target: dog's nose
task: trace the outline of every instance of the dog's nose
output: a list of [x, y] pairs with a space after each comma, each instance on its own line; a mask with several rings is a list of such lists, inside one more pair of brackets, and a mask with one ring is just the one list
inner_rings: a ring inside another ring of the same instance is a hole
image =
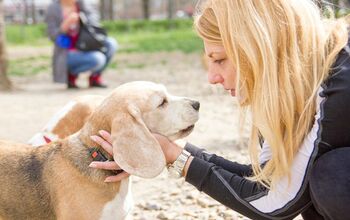
[[197, 111], [199, 111], [200, 105], [201, 104], [197, 101], [193, 101], [191, 105], [192, 105], [193, 108]]

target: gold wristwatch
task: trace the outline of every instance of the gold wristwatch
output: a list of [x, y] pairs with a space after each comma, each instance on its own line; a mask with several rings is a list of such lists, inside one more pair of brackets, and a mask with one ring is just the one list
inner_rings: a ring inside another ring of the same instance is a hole
[[191, 155], [189, 152], [183, 149], [181, 153], [178, 157], [173, 163], [168, 165], [169, 178], [170, 177], [175, 178], [179, 178], [183, 176], [183, 171], [187, 161]]

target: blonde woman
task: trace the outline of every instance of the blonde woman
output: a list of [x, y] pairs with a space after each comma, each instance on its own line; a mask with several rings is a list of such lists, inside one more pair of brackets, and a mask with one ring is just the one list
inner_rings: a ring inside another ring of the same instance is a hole
[[[190, 144], [186, 145], [184, 149], [162, 136], [155, 134], [162, 147], [171, 170], [195, 186], [223, 204], [252, 219], [292, 219], [300, 213], [306, 219], [349, 219], [348, 209], [350, 202], [350, 118], [348, 114], [350, 107], [350, 48], [348, 42], [348, 23], [344, 20], [326, 20], [321, 17], [319, 9], [312, 0], [208, 0], [202, 6], [201, 12], [195, 18], [194, 28], [203, 40], [208, 61], [208, 81], [212, 84], [221, 84], [233, 96], [237, 96], [241, 108], [249, 110], [252, 120], [251, 137], [249, 145], [251, 165], [243, 165], [206, 152]], [[111, 148], [107, 141], [99, 137], [96, 142], [107, 148]], [[109, 177], [109, 181], [119, 180], [124, 174], [119, 176]], [[110, 140], [108, 133], [101, 136], [106, 140]], [[264, 140], [259, 150], [259, 139]], [[103, 164], [97, 164], [101, 169]], [[119, 167], [114, 163], [114, 169]]]

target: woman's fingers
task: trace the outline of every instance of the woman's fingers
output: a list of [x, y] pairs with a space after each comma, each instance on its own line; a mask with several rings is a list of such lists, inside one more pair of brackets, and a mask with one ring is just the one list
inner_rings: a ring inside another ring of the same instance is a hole
[[[102, 137], [95, 135], [91, 136], [91, 139], [98, 144], [104, 149], [111, 155], [113, 155], [113, 147], [111, 143], [112, 141], [111, 135], [106, 131], [100, 129], [99, 133]], [[92, 162], [89, 166], [93, 168], [108, 170], [120, 170], [120, 167], [114, 161], [110, 161], [100, 162], [94, 161], [96, 162]], [[122, 172], [114, 176], [110, 176], [105, 179], [105, 182], [118, 182], [125, 178], [126, 178], [130, 176], [130, 174], [124, 171], [122, 171]]]
[[100, 130], [99, 133], [105, 140], [111, 144], [112, 144], [112, 140], [111, 135], [110, 133], [104, 130]]
[[90, 167], [99, 169], [110, 170], [118, 170], [121, 168], [113, 161], [98, 162], [96, 161], [97, 162], [93, 162], [88, 166]]
[[90, 137], [92, 140], [98, 144], [104, 149], [111, 155], [113, 155], [113, 148], [109, 141], [108, 141], [101, 137], [96, 135], [94, 135]]
[[104, 182], [118, 182], [125, 178], [129, 177], [130, 175], [130, 174], [124, 171], [123, 172], [119, 174], [114, 176], [110, 176], [106, 178]]

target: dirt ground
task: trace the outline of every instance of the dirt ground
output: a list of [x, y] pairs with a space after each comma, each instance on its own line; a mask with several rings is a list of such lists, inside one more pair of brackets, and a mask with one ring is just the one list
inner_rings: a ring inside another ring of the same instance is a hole
[[[117, 62], [118, 68], [107, 70], [104, 76], [109, 85], [109, 89], [87, 89], [87, 75], [82, 75], [79, 79], [80, 90], [66, 90], [65, 85], [53, 84], [49, 73], [41, 73], [32, 77], [15, 77], [11, 79], [19, 89], [10, 93], [0, 93], [0, 139], [4, 139], [25, 142], [45, 125], [58, 109], [76, 96], [88, 94], [97, 94], [106, 95], [114, 88], [123, 83], [136, 80], [143, 80], [152, 81], [164, 84], [172, 94], [186, 96], [199, 100], [201, 104], [200, 119], [191, 135], [185, 139], [196, 145], [205, 147], [209, 151], [222, 155], [230, 159], [242, 162], [248, 162], [247, 152], [245, 148], [238, 145], [238, 114], [234, 98], [218, 86], [209, 85], [206, 80], [206, 74], [203, 68], [199, 54], [185, 54], [178, 52], [166, 52], [150, 54], [117, 54], [113, 62]], [[242, 216], [224, 207], [182, 180], [169, 179], [165, 170], [161, 175], [154, 179], [133, 178], [133, 195], [135, 203], [135, 207], [129, 219], [141, 220], [156, 219], [199, 219], [203, 220], [238, 219], [247, 219]], [[37, 55], [50, 55], [50, 48], [44, 48], [37, 50], [25, 48], [12, 48], [9, 52], [10, 57], [21, 57]]]

